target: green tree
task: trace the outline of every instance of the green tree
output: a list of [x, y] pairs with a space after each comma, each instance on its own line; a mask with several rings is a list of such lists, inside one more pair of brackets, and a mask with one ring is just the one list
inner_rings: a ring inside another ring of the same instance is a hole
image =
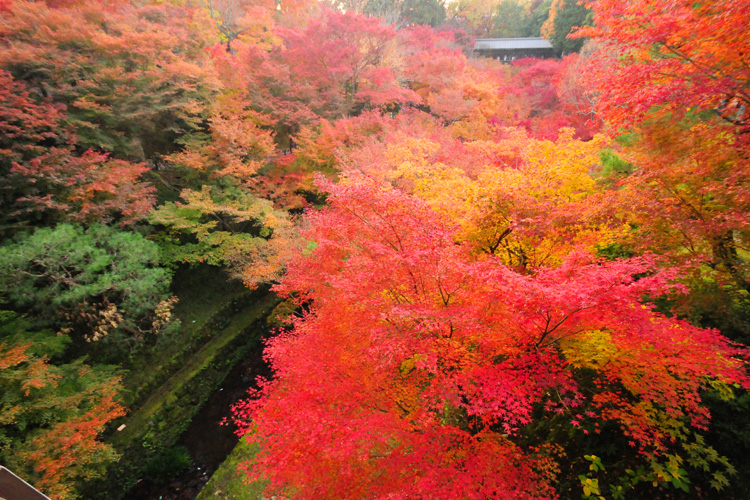
[[442, 25], [446, 17], [446, 11], [444, 3], [440, 0], [404, 0], [401, 6], [401, 18], [403, 24], [428, 25], [435, 27]]
[[393, 24], [400, 27], [412, 25], [429, 25], [435, 27], [442, 25], [446, 17], [446, 8], [443, 0], [367, 0], [360, 9], [355, 8], [354, 11], [361, 12], [369, 16], [382, 18], [387, 24]]
[[550, 41], [553, 47], [558, 53], [567, 54], [580, 51], [585, 40], [584, 38], [579, 38], [573, 39], [568, 37], [574, 27], [587, 26], [591, 26], [593, 19], [593, 14], [583, 3], [576, 0], [562, 0], [562, 4], [556, 12], [552, 20], [554, 26], [554, 30], [550, 37]]
[[540, 36], [541, 27], [548, 17], [552, 0], [537, 0], [530, 2], [519, 0], [502, 0], [496, 5], [492, 18], [492, 29], [491, 36], [504, 38], [521, 37], [536, 37]]
[[121, 231], [107, 226], [95, 225], [87, 229], [73, 224], [61, 224], [56, 227], [39, 229], [34, 233], [21, 235], [16, 242], [0, 248], [0, 288], [2, 301], [17, 310], [34, 314], [40, 326], [58, 328], [64, 333], [71, 333], [75, 340], [102, 341], [107, 344], [134, 349], [170, 325], [170, 308], [174, 300], [169, 298], [168, 291], [171, 277], [169, 271], [158, 266], [158, 245], [135, 233]]
[[496, 6], [493, 18], [493, 27], [492, 36], [504, 38], [521, 37], [527, 36], [527, 30], [529, 22], [529, 13], [525, 4], [515, 0], [503, 0]]

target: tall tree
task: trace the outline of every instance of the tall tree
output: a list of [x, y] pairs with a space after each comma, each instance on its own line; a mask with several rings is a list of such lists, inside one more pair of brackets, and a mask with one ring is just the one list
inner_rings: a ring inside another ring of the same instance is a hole
[[365, 109], [392, 106], [417, 100], [413, 93], [401, 85], [393, 63], [397, 56], [394, 50], [394, 30], [378, 19], [352, 13], [342, 13], [325, 9], [303, 26], [280, 27], [275, 31], [282, 43], [268, 50], [253, 44], [237, 45], [237, 58], [227, 59], [227, 67], [235, 75], [234, 79], [247, 95], [253, 109], [268, 116], [276, 133], [276, 142], [286, 147], [294, 147], [290, 139], [303, 127], [324, 118], [331, 120], [359, 114]]
[[478, 37], [487, 37], [492, 32], [493, 24], [493, 15], [496, 4], [496, 2], [489, 0], [459, 0], [448, 5], [449, 17], [452, 21], [460, 23], [468, 27], [472, 35]]
[[405, 0], [401, 7], [401, 17], [405, 25], [428, 25], [434, 27], [442, 25], [446, 17], [446, 10], [445, 5], [442, 1], [436, 0]]
[[583, 45], [584, 40], [580, 37], [576, 38], [570, 38], [569, 36], [575, 28], [590, 26], [592, 21], [592, 16], [591, 12], [587, 7], [586, 3], [576, 0], [554, 0], [551, 5], [548, 18], [541, 27], [541, 31], [542, 35], [549, 39], [554, 49], [560, 54], [564, 55], [579, 52]]
[[379, 19], [327, 11], [302, 30], [286, 30], [281, 32], [285, 47], [282, 54], [284, 63], [292, 67], [298, 80], [293, 83], [292, 94], [300, 92], [301, 97], [311, 90], [315, 92], [307, 105], [319, 116], [334, 118], [349, 116], [356, 113], [367, 105], [377, 106], [393, 102], [401, 102], [409, 98], [409, 93], [398, 86], [392, 69], [385, 64], [391, 40], [395, 34], [392, 28], [382, 24]]
[[[677, 119], [696, 111], [711, 111], [742, 131], [748, 127], [748, 115], [741, 112], [742, 105], [750, 104], [747, 87], [750, 71], [743, 57], [750, 42], [742, 35], [750, 17], [748, 0], [723, 0], [707, 3], [695, 3], [684, 0], [672, 2], [666, 0], [630, 2], [626, 5], [615, 1], [604, 0], [590, 3], [596, 26], [581, 30], [579, 34], [597, 39], [602, 45], [597, 66], [611, 73], [596, 72], [592, 81], [600, 92], [599, 109], [620, 126], [640, 123], [654, 115], [662, 116], [673, 114]], [[638, 87], [640, 92], [631, 92]]]
[[527, 36], [528, 24], [529, 24], [528, 17], [531, 12], [527, 3], [516, 0], [503, 0], [497, 4], [493, 16], [493, 26], [491, 36], [495, 37], [506, 38], [523, 37]]

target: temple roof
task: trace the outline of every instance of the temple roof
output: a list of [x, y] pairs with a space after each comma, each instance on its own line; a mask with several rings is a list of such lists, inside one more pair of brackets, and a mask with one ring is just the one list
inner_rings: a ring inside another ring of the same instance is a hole
[[475, 50], [506, 50], [529, 49], [553, 49], [549, 41], [538, 37], [530, 37], [528, 38], [503, 38], [481, 39], [477, 39], [475, 45]]

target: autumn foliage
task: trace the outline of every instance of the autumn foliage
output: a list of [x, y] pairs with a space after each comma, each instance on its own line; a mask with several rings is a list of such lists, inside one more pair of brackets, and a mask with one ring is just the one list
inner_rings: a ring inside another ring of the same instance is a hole
[[[748, 154], [748, 1], [601, 0], [573, 1], [460, 0], [448, 6], [406, 1], [262, 1], [0, 0], [0, 310], [0, 456], [56, 499], [81, 497], [93, 477], [117, 475], [107, 424], [123, 414], [119, 371], [102, 362], [133, 363], [180, 328], [172, 316], [171, 275], [220, 268], [252, 289], [268, 283], [295, 308], [267, 344], [266, 357], [275, 374], [234, 409], [240, 433], [262, 449], [245, 467], [248, 477], [268, 480], [266, 495], [281, 498], [598, 498], [704, 498], [711, 487], [738, 498], [750, 488], [733, 466], [748, 467], [726, 443], [750, 438], [726, 412], [747, 416], [748, 270], [750, 189]], [[469, 35], [536, 36], [541, 32], [564, 50], [583, 48], [560, 59], [517, 59], [508, 64], [468, 56]], [[169, 347], [170, 363], [183, 354]]]
[[360, 178], [345, 184], [328, 186], [330, 207], [307, 217], [313, 227], [306, 234], [317, 246], [291, 265], [280, 292], [300, 291], [299, 303], [313, 302], [311, 310], [293, 322], [294, 328], [274, 339], [266, 352], [277, 374], [260, 399], [239, 407], [240, 414], [249, 418], [250, 438], [268, 444], [258, 462], [276, 490], [291, 487], [299, 498], [332, 498], [340, 491], [359, 491], [358, 497], [400, 496], [404, 498], [484, 498], [488, 495], [553, 498], [555, 472], [553, 450], [518, 442], [524, 428], [540, 420], [559, 417], [558, 425], [586, 434], [599, 432], [600, 425], [614, 421], [633, 447], [654, 459], [708, 424], [709, 415], [700, 404], [700, 392], [714, 382], [748, 385], [740, 358], [744, 351], [727, 343], [718, 333], [665, 317], [640, 302], [641, 296], [669, 293], [675, 273], [662, 269], [652, 256], [604, 264], [581, 252], [572, 252], [558, 268], [543, 268], [527, 276], [510, 270], [499, 258], [476, 258], [469, 244], [456, 244], [458, 227], [420, 201], [398, 190]]
[[[511, 68], [469, 63], [435, 38], [414, 39], [403, 29], [411, 54], [429, 50], [435, 57], [414, 59], [409, 85], [421, 97], [417, 107], [428, 114], [404, 111], [390, 120], [367, 114], [306, 130], [299, 158], [324, 168], [339, 165], [338, 184], [319, 178], [317, 186], [327, 193], [328, 207], [307, 213], [309, 247], [291, 263], [278, 291], [295, 299], [303, 313], [269, 344], [266, 354], [276, 374], [255, 397], [235, 409], [250, 439], [264, 445], [260, 456], [246, 468], [251, 477], [269, 479], [271, 493], [298, 498], [336, 498], [344, 492], [358, 498], [550, 498], [577, 494], [563, 478], [573, 470], [597, 472], [600, 439], [615, 441], [624, 449], [609, 459], [634, 472], [627, 480], [582, 473], [578, 481], [585, 495], [645, 494], [643, 481], [657, 488], [690, 489], [686, 464], [712, 471], [712, 486], [720, 489], [735, 469], [705, 441], [711, 415], [702, 398], [709, 391], [731, 399], [738, 388], [747, 388], [745, 349], [726, 340], [716, 330], [700, 328], [657, 309], [656, 302], [689, 296], [688, 278], [701, 261], [671, 253], [681, 242], [667, 243], [666, 235], [710, 242], [741, 226], [722, 226], [715, 217], [743, 224], [741, 192], [705, 183], [705, 171], [736, 160], [731, 136], [724, 147], [702, 148], [697, 141], [720, 140], [703, 120], [693, 124], [690, 133], [672, 137], [673, 126], [653, 116], [650, 128], [639, 128], [638, 147], [628, 148], [612, 136], [594, 136], [602, 122], [592, 117], [591, 95], [575, 72], [610, 59], [518, 62]], [[641, 169], [627, 178], [612, 178], [613, 150]], [[600, 65], [602, 90], [611, 93], [613, 75]], [[668, 209], [657, 189], [671, 189], [677, 199]], [[616, 107], [599, 93], [597, 106]], [[634, 108], [627, 117], [637, 120], [643, 111]], [[618, 122], [615, 115], [608, 127], [640, 122]], [[658, 95], [640, 93], [653, 104]]]
[[625, 180], [628, 210], [643, 229], [636, 236], [652, 247], [707, 256], [714, 266], [723, 266], [742, 284], [747, 278], [737, 257], [747, 233], [748, 181], [748, 157], [747, 84], [750, 73], [742, 55], [747, 52], [748, 37], [741, 35], [748, 22], [748, 5], [741, 1], [696, 4], [688, 2], [643, 2], [627, 3], [598, 1], [591, 4], [597, 26], [581, 30], [579, 34], [593, 37], [600, 47], [588, 64], [586, 82], [597, 92], [596, 109], [615, 127], [629, 127], [633, 145], [622, 153], [626, 160], [640, 167], [635, 175]]
[[2, 391], [0, 402], [0, 454], [5, 464], [28, 478], [54, 500], [75, 497], [76, 481], [102, 475], [105, 465], [117, 459], [117, 455], [112, 446], [98, 439], [106, 424], [125, 413], [125, 409], [119, 404], [117, 394], [120, 389], [120, 380], [107, 369], [93, 368], [80, 361], [56, 366], [49, 363], [49, 358], [60, 354], [68, 339], [48, 332], [34, 332], [32, 343], [22, 337], [29, 325], [8, 311], [1, 311], [0, 316], [0, 387]]

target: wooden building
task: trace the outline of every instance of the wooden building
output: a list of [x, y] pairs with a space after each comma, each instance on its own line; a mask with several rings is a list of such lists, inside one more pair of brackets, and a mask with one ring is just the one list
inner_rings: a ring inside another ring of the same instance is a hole
[[558, 57], [549, 41], [542, 38], [509, 38], [477, 39], [475, 43], [474, 55], [480, 57], [486, 57], [505, 62], [510, 62], [516, 59], [530, 57], [543, 59]]

